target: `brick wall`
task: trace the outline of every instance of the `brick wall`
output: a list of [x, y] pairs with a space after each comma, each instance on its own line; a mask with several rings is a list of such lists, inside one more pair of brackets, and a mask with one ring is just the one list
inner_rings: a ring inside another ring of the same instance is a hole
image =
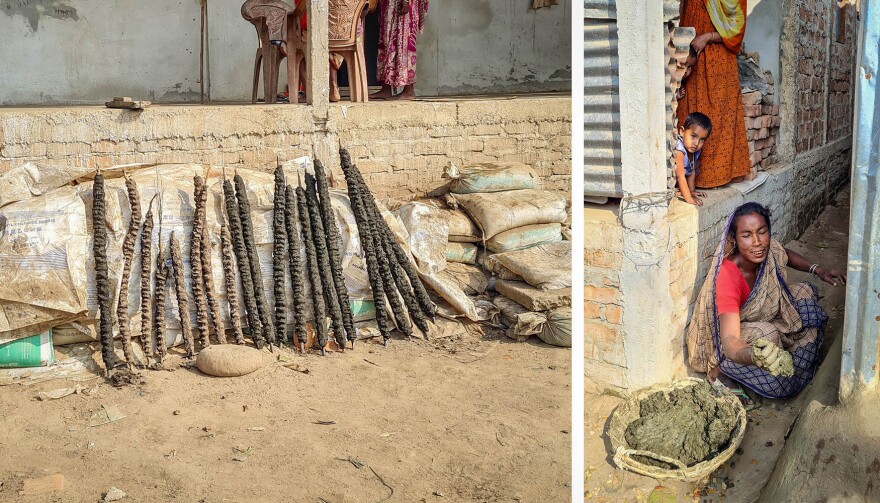
[[618, 388], [626, 388], [626, 368], [621, 321], [622, 315], [622, 298], [620, 292], [620, 272], [622, 265], [622, 229], [617, 218], [617, 207], [612, 204], [602, 206], [587, 204], [584, 211], [585, 273], [584, 293], [585, 353], [585, 371], [587, 377], [603, 384]]
[[796, 124], [796, 150], [799, 154], [825, 144], [825, 90], [827, 74], [827, 62], [829, 29], [831, 20], [831, 2], [820, 0], [800, 0], [797, 5], [798, 14], [797, 33], [795, 44], [797, 100]]
[[562, 96], [493, 100], [449, 102], [374, 103], [332, 106], [326, 123], [315, 123], [310, 107], [287, 105], [183, 106], [153, 106], [139, 113], [94, 107], [35, 109], [0, 109], [0, 173], [27, 161], [64, 167], [74, 177], [92, 169], [141, 162], [221, 164], [271, 170], [281, 160], [304, 155], [316, 155], [341, 178], [338, 166], [338, 146], [347, 147], [377, 196], [401, 197], [428, 193], [442, 186], [442, 169], [452, 161], [458, 165], [489, 160], [518, 160], [534, 166], [541, 175], [546, 188], [570, 191], [571, 176], [571, 98]]
[[[852, 5], [841, 9], [834, 6], [831, 11], [835, 13], [830, 44], [828, 94], [828, 108], [827, 141], [833, 141], [852, 134], [853, 102], [854, 95], [853, 86], [854, 65], [856, 60], [855, 45], [858, 27], [856, 19], [856, 10]], [[838, 42], [838, 30], [842, 30], [842, 42]]]
[[781, 123], [779, 112], [779, 106], [773, 104], [772, 94], [765, 96], [759, 91], [745, 91], [743, 95], [744, 119], [750, 154], [751, 173], [748, 178], [753, 179], [759, 171], [765, 170], [777, 162], [776, 149], [777, 134]]

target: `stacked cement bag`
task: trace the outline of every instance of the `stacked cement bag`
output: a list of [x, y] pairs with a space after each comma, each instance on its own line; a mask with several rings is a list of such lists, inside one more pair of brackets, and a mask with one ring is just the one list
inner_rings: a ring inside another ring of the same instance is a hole
[[[448, 169], [445, 175], [452, 179], [450, 190], [454, 204], [466, 212], [480, 231], [486, 255], [480, 263], [498, 278], [495, 288], [501, 295], [494, 302], [501, 312], [501, 320], [508, 328], [508, 336], [521, 340], [535, 334], [547, 343], [563, 346], [571, 346], [571, 249], [569, 241], [563, 241], [563, 224], [567, 218], [567, 199], [561, 192], [540, 190], [537, 175], [530, 167], [517, 163], [488, 163], [469, 166], [460, 170]], [[447, 261], [460, 256], [476, 258], [478, 251], [475, 245], [470, 254], [464, 253], [460, 245], [450, 243]]]

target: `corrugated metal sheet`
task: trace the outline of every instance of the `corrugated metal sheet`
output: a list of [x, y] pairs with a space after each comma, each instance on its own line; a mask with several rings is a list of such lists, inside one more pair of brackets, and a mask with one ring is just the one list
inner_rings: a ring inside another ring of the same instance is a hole
[[616, 19], [616, 0], [584, 0], [584, 19]]
[[[616, 21], [612, 19], [597, 19], [585, 18], [584, 35], [584, 55], [585, 89], [584, 115], [585, 125], [584, 150], [584, 196], [613, 197], [622, 197], [621, 172], [620, 139], [619, 81], [618, 76], [617, 28]], [[599, 2], [586, 2], [594, 5]]]
[[878, 375], [878, 334], [880, 328], [880, 228], [880, 137], [875, 129], [880, 128], [877, 122], [880, 111], [877, 107], [877, 72], [880, 67], [880, 23], [875, 22], [880, 14], [880, 3], [873, 1], [862, 1], [860, 49], [856, 70], [859, 74], [856, 85], [856, 107], [853, 146], [854, 150], [846, 296], [846, 306], [841, 367], [840, 396], [846, 400], [854, 391], [876, 382]]

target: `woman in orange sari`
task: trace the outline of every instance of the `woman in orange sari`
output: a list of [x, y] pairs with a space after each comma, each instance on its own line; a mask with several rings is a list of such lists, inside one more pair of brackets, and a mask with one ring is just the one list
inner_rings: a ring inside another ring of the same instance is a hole
[[696, 178], [695, 185], [701, 188], [711, 188], [738, 181], [750, 172], [750, 157], [745, 128], [741, 89], [738, 71], [737, 56], [741, 48], [746, 22], [746, 0], [681, 0], [681, 27], [695, 27], [696, 36], [691, 45], [698, 54], [697, 62], [683, 84], [683, 96], [678, 103], [677, 116], [680, 124], [691, 112], [701, 112], [711, 119], [713, 127], [711, 140], [707, 141], [701, 153], [702, 167]]

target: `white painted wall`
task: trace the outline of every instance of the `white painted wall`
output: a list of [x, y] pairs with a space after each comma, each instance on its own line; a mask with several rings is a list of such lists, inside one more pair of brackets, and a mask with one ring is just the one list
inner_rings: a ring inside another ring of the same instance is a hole
[[782, 13], [782, 2], [778, 0], [747, 0], [747, 17], [746, 32], [744, 38], [744, 44], [746, 52], [755, 52], [759, 54], [761, 68], [772, 71], [775, 82], [780, 82], [780, 40], [783, 22]]
[[[197, 102], [199, 98], [200, 0], [123, 0], [103, 1], [71, 0], [0, 0], [0, 33], [4, 42], [0, 47], [0, 106], [44, 104], [99, 104], [118, 94], [159, 102]], [[425, 33], [419, 38], [418, 92], [424, 95], [470, 93], [571, 90], [571, 0], [561, 0], [557, 6], [536, 10], [529, 9], [532, 0], [431, 0]], [[241, 0], [207, 0], [208, 12], [207, 35], [206, 90], [214, 101], [250, 101], [256, 37], [255, 28], [240, 17]]]
[[121, 94], [156, 101], [197, 101], [199, 88], [199, 29], [200, 9], [198, 0], [128, 0], [100, 1], [72, 0], [0, 0], [0, 32], [3, 42], [0, 46], [0, 105], [69, 103], [80, 104], [101, 103]]

